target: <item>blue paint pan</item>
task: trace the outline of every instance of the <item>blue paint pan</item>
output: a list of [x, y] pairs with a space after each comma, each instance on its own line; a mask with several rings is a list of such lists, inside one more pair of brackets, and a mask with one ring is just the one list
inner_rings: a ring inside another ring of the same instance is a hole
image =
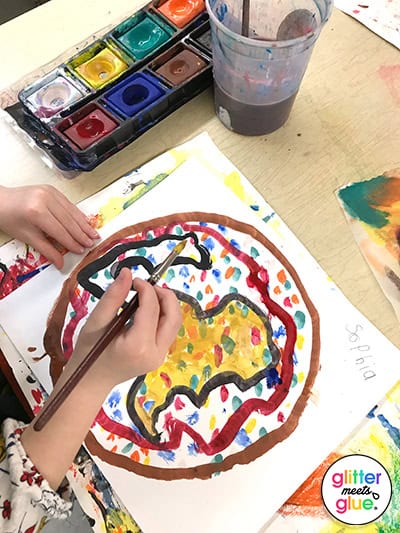
[[104, 94], [104, 100], [113, 110], [125, 116], [131, 117], [158, 100], [166, 94], [166, 89], [162, 87], [159, 81], [148, 74], [142, 72], [133, 74], [125, 80], [116, 85], [113, 89]]

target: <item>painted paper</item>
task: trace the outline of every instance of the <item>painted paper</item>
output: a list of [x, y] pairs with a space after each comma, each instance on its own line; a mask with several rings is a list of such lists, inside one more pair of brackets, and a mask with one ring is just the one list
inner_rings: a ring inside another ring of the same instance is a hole
[[368, 0], [364, 1], [354, 0], [334, 0], [335, 7], [350, 15], [357, 20], [366, 26], [371, 30], [398, 48], [400, 48], [400, 3], [396, 0]]
[[[74, 283], [75, 276], [93, 259], [96, 269], [89, 277], [89, 282], [104, 289], [118, 268], [115, 262], [99, 271], [98, 259], [103, 245], [107, 254], [112, 240], [115, 246], [129, 244], [131, 248], [126, 257], [123, 250], [116, 258], [139, 261], [138, 273], [145, 276], [164, 253], [158, 247], [172, 245], [174, 239], [161, 239], [174, 230], [175, 239], [185, 234], [185, 224], [195, 225], [199, 248], [192, 243], [191, 262], [175, 266], [166, 283], [187, 296], [195, 289], [195, 298], [203, 311], [213, 310], [227, 294], [235, 305], [221, 314], [222, 326], [232, 328], [218, 332], [218, 342], [212, 345], [212, 366], [203, 365], [197, 386], [214, 377], [234, 346], [241, 345], [232, 322], [244, 312], [254, 323], [243, 330], [244, 338], [254, 359], [256, 375], [263, 362], [262, 395], [258, 397], [254, 382], [252, 399], [234, 383], [222, 384], [210, 393], [209, 405], [186, 410], [196, 383], [192, 373], [185, 376], [186, 395], [174, 395], [169, 414], [163, 419], [163, 442], [183, 423], [194, 432], [181, 432], [186, 441], [176, 449], [156, 450], [139, 446], [130, 435], [143, 437], [145, 429], [152, 429], [145, 419], [142, 429], [133, 422], [125, 400], [134, 382], [124, 383], [111, 392], [93, 428], [87, 444], [95, 461], [144, 531], [158, 531], [161, 517], [164, 531], [257, 531], [345, 436], [359, 423], [373, 398], [380, 398], [391, 385], [397, 369], [398, 352], [343, 296], [275, 213], [250, 186], [239, 172], [221, 156], [215, 164], [197, 156], [188, 159], [148, 194], [101, 228], [103, 241], [79, 266], [80, 258], [68, 253], [66, 271], [61, 273], [51, 266], [7, 297], [0, 305], [0, 320], [15, 346], [33, 368], [36, 363], [27, 351], [27, 346], [38, 346], [38, 353], [45, 354], [43, 334], [56, 318], [62, 339], [73, 342], [78, 328], [72, 328], [79, 318], [70, 300], [63, 297], [63, 283]], [[209, 445], [233, 414], [251, 399], [268, 401], [288, 386], [286, 368], [293, 368], [292, 381], [282, 404], [270, 413], [249, 412], [230, 442], [215, 454], [208, 454], [207, 446], [195, 447], [194, 431]], [[199, 338], [204, 328], [191, 326], [192, 313], [187, 313], [184, 335], [191, 333]], [[76, 296], [91, 307], [97, 297], [80, 286]], [[156, 389], [176, 382], [175, 374], [166, 372], [159, 377]], [[203, 263], [204, 249], [219, 267], [221, 276]], [[9, 305], [21, 309], [18, 324], [5, 312]], [[318, 336], [321, 342], [318, 357], [318, 372], [313, 376], [315, 360], [313, 349]], [[185, 364], [197, 355], [185, 338]], [[292, 341], [293, 330], [296, 338], [289, 360], [282, 364], [285, 349]], [[137, 407], [147, 391], [147, 386], [135, 394], [133, 405]], [[251, 453], [261, 441], [270, 443], [258, 456]], [[196, 278], [185, 288], [186, 270]], [[24, 303], [35, 301], [35, 317]], [[370, 351], [367, 365], [363, 348], [367, 343]], [[145, 238], [149, 243], [132, 249], [131, 244], [141, 242]], [[233, 299], [232, 295], [243, 294], [250, 300]], [[281, 359], [273, 358], [274, 345], [278, 348]], [[259, 347], [262, 342], [266, 350], [264, 362]], [[68, 305], [59, 315], [59, 303]], [[228, 256], [233, 268], [223, 261]], [[251, 208], [244, 206], [243, 199], [247, 200]], [[209, 146], [207, 154], [217, 151]], [[157, 220], [148, 216], [157, 212]], [[273, 442], [278, 430], [281, 437]], [[188, 445], [195, 455], [188, 455]], [[80, 278], [86, 285], [87, 275]], [[130, 467], [137, 462], [141, 468]], [[195, 470], [203, 466], [198, 476]]]
[[396, 313], [398, 319], [400, 319], [400, 267], [399, 263], [400, 241], [400, 170], [393, 170], [366, 181], [352, 183], [338, 190], [338, 197], [357, 243], [367, 262], [386, 296], [391, 303]]

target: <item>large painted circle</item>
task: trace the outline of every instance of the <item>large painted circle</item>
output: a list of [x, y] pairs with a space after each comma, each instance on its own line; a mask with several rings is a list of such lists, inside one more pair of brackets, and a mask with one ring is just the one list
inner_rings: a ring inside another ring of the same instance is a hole
[[50, 315], [44, 341], [46, 351], [51, 357], [50, 368], [53, 381], [57, 380], [72, 350], [79, 331], [91, 310], [123, 265], [131, 267], [134, 275], [147, 277], [178, 241], [188, 237], [192, 244], [166, 273], [166, 284], [175, 291], [181, 304], [183, 325], [162, 366], [155, 371], [122, 384], [111, 392], [85, 441], [90, 452], [110, 464], [156, 479], [204, 478], [254, 460], [285, 439], [294, 431], [304, 410], [319, 367], [319, 317], [294, 267], [268, 239], [252, 226], [218, 214], [190, 212], [154, 219], [127, 227], [114, 234], [89, 253], [66, 281]]

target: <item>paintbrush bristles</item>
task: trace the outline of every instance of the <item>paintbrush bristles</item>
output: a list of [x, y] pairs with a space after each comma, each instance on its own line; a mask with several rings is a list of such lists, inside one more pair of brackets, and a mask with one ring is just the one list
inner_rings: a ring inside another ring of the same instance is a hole
[[180, 254], [186, 246], [187, 240], [184, 240], [175, 246], [173, 250], [176, 254]]

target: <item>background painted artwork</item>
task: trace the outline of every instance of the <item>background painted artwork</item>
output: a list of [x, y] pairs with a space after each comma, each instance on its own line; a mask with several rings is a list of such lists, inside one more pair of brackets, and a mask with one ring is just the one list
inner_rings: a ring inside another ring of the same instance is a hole
[[365, 258], [386, 296], [392, 304], [398, 318], [400, 319], [400, 266], [399, 262], [400, 252], [400, 170], [393, 170], [366, 181], [352, 183], [340, 189], [337, 194], [358, 245]]
[[374, 32], [398, 48], [400, 48], [400, 3], [396, 0], [367, 0], [363, 1], [357, 0], [334, 0], [335, 7], [350, 15], [366, 26]]
[[[396, 371], [397, 351], [344, 297], [277, 215], [251, 187], [242, 175], [218, 151], [208, 138], [202, 138], [200, 151], [186, 158], [182, 155], [176, 170], [132, 206], [124, 210], [100, 229], [104, 240], [126, 227], [148, 220], [150, 212], [162, 217], [177, 213], [202, 211], [230, 217], [249, 225], [267, 237], [295, 269], [320, 317], [320, 336], [322, 340], [320, 355], [320, 368], [308, 402], [295, 431], [286, 439], [250, 463], [236, 466], [210, 479], [178, 479], [167, 482], [141, 476], [124, 469], [113, 466], [93, 454], [94, 460], [126, 507], [145, 531], [159, 531], [159, 516], [163, 516], [164, 531], [220, 531], [228, 528], [232, 531], [257, 531], [326, 457], [354, 428], [366, 413], [365, 397], [379, 399], [392, 384], [392, 373], [387, 372], [388, 365]], [[51, 307], [61, 290], [62, 285], [82, 258], [67, 253], [65, 271], [61, 273], [50, 266], [0, 302], [0, 320], [13, 344], [43, 381], [48, 380], [48, 368], [39, 367], [27, 350], [27, 346], [38, 346], [37, 354], [43, 354], [42, 337]], [[23, 309], [22, 302], [36, 301], [35, 317], [27, 305], [17, 324], [6, 311], [10, 305]], [[102, 437], [109, 447], [118, 446], [118, 436], [104, 431], [97, 422], [91, 432]], [[362, 355], [354, 331], [360, 331], [359, 344], [368, 343], [372, 350], [369, 367], [362, 363]], [[290, 295], [291, 282], [282, 278], [280, 290]], [[283, 464], [290, 475], [281, 483]], [[177, 500], [180, 504], [178, 518], [175, 510]], [[271, 295], [277, 284], [271, 282]], [[252, 509], [252, 513], [243, 513], [243, 509]], [[303, 450], [300, 462], [298, 450]], [[31, 327], [20, 327], [27, 322]], [[376, 358], [375, 353], [385, 354]], [[360, 391], [354, 398], [354, 390]]]
[[[262, 533], [291, 533], [295, 531], [299, 533], [349, 533], [355, 531], [359, 533], [393, 533], [399, 531], [400, 523], [400, 381], [388, 392], [383, 401], [371, 408], [364, 421], [355, 433], [333, 452], [327, 458], [288, 500], [268, 526], [264, 529]], [[335, 460], [346, 455], [359, 453], [365, 454], [376, 459], [386, 468], [392, 481], [393, 492], [392, 499], [388, 508], [380, 518], [372, 523], [362, 526], [349, 526], [332, 519], [326, 511], [321, 498], [321, 484], [324, 473]]]

